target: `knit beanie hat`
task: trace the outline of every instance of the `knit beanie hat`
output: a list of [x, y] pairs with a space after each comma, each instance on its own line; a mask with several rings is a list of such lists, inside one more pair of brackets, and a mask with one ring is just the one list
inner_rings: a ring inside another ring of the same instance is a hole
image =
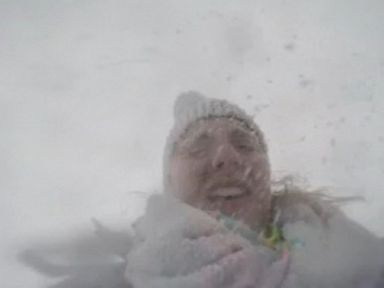
[[163, 173], [164, 187], [168, 187], [169, 173], [169, 162], [176, 145], [181, 136], [186, 132], [190, 125], [201, 119], [222, 118], [227, 118], [234, 119], [240, 122], [257, 136], [261, 150], [267, 154], [267, 148], [262, 131], [259, 128], [253, 120], [251, 116], [247, 115], [246, 112], [237, 106], [225, 100], [206, 97], [200, 93], [195, 91], [189, 91], [180, 94], [176, 100], [174, 106], [174, 125], [170, 132], [167, 139], [163, 157]]

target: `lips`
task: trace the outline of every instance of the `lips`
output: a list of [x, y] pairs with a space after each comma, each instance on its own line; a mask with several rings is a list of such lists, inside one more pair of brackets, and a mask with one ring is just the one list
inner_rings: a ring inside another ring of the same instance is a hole
[[216, 198], [235, 198], [240, 197], [246, 194], [246, 192], [243, 188], [234, 186], [232, 187], [223, 187], [215, 189], [210, 195], [211, 197]]
[[245, 185], [243, 185], [236, 183], [236, 185], [231, 184], [227, 185], [217, 185], [212, 187], [209, 192], [208, 195], [209, 199], [214, 201], [231, 200], [239, 199], [246, 196], [250, 195], [249, 190]]
[[246, 204], [249, 200], [249, 195], [251, 195], [250, 190], [245, 187], [239, 186], [226, 186], [222, 187], [219, 187], [215, 189], [210, 191], [208, 195], [209, 210], [219, 211], [225, 215], [232, 217], [241, 213], [242, 213], [243, 209], [247, 206]]

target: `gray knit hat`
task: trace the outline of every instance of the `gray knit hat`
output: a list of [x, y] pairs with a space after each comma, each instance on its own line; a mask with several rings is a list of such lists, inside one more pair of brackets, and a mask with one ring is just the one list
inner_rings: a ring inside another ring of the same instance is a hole
[[208, 98], [196, 91], [188, 91], [180, 94], [176, 100], [174, 106], [174, 125], [167, 139], [163, 157], [163, 162], [164, 184], [167, 188], [169, 176], [169, 160], [179, 139], [187, 130], [190, 125], [200, 119], [219, 118], [224, 117], [238, 120], [246, 126], [250, 131], [254, 132], [257, 137], [260, 146], [263, 152], [267, 153], [267, 148], [263, 134], [251, 116], [247, 115], [246, 112], [234, 104], [222, 99]]

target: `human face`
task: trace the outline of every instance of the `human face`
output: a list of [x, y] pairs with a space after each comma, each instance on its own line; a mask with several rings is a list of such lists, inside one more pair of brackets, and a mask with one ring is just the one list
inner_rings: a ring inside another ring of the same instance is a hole
[[183, 201], [197, 208], [207, 211], [217, 211], [240, 220], [251, 227], [255, 228], [268, 222], [270, 207], [270, 170], [267, 156], [254, 132], [245, 127], [240, 121], [227, 118], [200, 119], [190, 127], [177, 143], [170, 160], [170, 169], [169, 188], [171, 193]]

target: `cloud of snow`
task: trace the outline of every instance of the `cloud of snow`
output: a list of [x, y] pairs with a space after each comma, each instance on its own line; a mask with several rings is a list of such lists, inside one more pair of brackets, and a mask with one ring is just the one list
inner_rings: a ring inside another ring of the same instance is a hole
[[171, 125], [173, 100], [180, 91], [195, 89], [215, 97], [226, 98], [247, 109], [264, 130], [270, 147], [271, 163], [274, 170], [296, 173], [305, 177], [315, 186], [329, 186], [335, 195], [361, 195], [368, 200], [364, 203], [351, 205], [346, 210], [350, 215], [379, 235], [384, 235], [381, 221], [384, 205], [382, 180], [384, 171], [382, 148], [384, 141], [383, 91], [384, 57], [383, 3], [379, 0], [297, 1], [192, 1], [119, 0], [51, 1], [43, 0], [31, 1], [1, 1], [0, 16], [0, 152], [0, 186], [1, 190], [0, 213], [2, 258], [1, 287], [40, 287], [43, 280], [13, 262], [16, 250], [30, 239], [43, 235], [58, 235], [89, 228], [91, 217], [97, 217], [111, 223], [130, 221], [142, 213], [146, 197], [161, 188], [161, 159], [165, 138]]

